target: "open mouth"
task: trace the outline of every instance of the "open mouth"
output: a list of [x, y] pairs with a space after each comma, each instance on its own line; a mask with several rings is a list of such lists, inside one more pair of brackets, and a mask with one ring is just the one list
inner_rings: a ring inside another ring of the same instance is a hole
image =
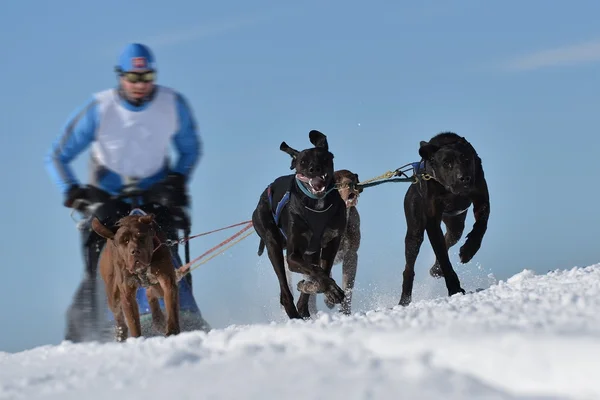
[[352, 192], [350, 193], [349, 194], [347, 199], [345, 202], [347, 207], [356, 206], [358, 202], [358, 196], [356, 193]]
[[150, 263], [143, 262], [139, 260], [132, 260], [132, 262], [128, 268], [130, 273], [134, 273], [137, 274], [145, 272], [149, 267], [150, 269]]
[[325, 194], [326, 190], [326, 180], [327, 174], [325, 174], [311, 178], [309, 178], [301, 174], [297, 174], [296, 176], [300, 181], [304, 183], [311, 193], [317, 196]]

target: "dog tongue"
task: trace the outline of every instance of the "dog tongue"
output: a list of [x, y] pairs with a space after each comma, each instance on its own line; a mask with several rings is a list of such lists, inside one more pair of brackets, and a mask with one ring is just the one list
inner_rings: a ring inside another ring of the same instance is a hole
[[310, 183], [312, 187], [315, 192], [320, 192], [324, 190], [325, 186], [325, 181], [320, 177], [316, 177], [311, 179]]

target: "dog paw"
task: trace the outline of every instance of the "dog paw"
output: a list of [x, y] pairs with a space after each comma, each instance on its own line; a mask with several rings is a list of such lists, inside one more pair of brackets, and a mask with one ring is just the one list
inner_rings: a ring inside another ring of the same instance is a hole
[[126, 328], [118, 326], [116, 326], [115, 329], [115, 340], [118, 342], [123, 342], [127, 340], [128, 336], [128, 331]]
[[325, 296], [324, 301], [325, 305], [330, 309], [333, 309], [335, 306], [335, 304], [329, 301], [330, 300], [326, 297]]
[[319, 286], [320, 286], [317, 282], [304, 280], [302, 280], [297, 283], [297, 290], [303, 293], [308, 294], [315, 294], [319, 292]]
[[341, 304], [345, 297], [345, 293], [332, 279], [332, 282], [328, 287], [324, 294], [327, 300], [328, 301], [334, 304]]
[[456, 294], [466, 294], [466, 291], [462, 288], [460, 286], [456, 289], [449, 289], [448, 291], [448, 295], [451, 296], [455, 295]]
[[152, 320], [152, 328], [157, 332], [162, 332], [166, 330], [166, 322], [164, 316], [160, 316], [162, 317], [153, 317]]
[[178, 327], [171, 327], [166, 330], [165, 335], [166, 336], [178, 335], [180, 332], [180, 328]]
[[435, 278], [439, 278], [443, 277], [443, 273], [439, 264], [439, 263], [436, 262], [431, 268], [429, 272], [431, 276]]
[[339, 313], [343, 315], [347, 316], [351, 315], [351, 310], [350, 306], [345, 303], [347, 302], [343, 302], [341, 307], [340, 308]]
[[474, 241], [467, 240], [464, 245], [460, 248], [459, 252], [459, 256], [461, 263], [468, 263], [473, 257], [478, 250], [480, 246], [479, 244], [474, 242]]
[[405, 307], [409, 305], [411, 303], [412, 299], [410, 295], [408, 295], [402, 294], [399, 303], [399, 305]]

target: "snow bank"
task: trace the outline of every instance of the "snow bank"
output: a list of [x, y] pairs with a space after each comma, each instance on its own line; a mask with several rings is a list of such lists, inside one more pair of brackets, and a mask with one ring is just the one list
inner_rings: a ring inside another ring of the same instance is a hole
[[278, 324], [235, 326], [209, 333], [193, 332], [170, 338], [131, 339], [125, 344], [70, 344], [40, 347], [14, 354], [0, 353], [0, 399], [173, 399], [392, 399], [600, 399], [600, 380], [596, 377], [600, 362], [600, 264], [537, 276], [526, 270], [479, 293], [416, 302], [405, 308], [383, 309], [344, 317], [333, 314], [321, 314], [313, 321], [292, 321]]

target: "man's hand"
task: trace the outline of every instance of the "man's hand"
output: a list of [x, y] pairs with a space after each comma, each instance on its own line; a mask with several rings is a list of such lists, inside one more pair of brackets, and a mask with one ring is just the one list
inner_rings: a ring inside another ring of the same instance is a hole
[[86, 189], [78, 185], [71, 185], [66, 194], [65, 193], [65, 198], [63, 202], [63, 205], [68, 208], [72, 208], [75, 201], [78, 200], [87, 200], [88, 194]]
[[186, 184], [186, 180], [184, 176], [178, 173], [170, 173], [167, 177], [163, 182], [163, 186], [169, 193], [168, 200], [169, 198], [169, 206], [176, 207], [185, 207], [189, 204], [188, 200]]
[[170, 173], [164, 181], [165, 186], [169, 188], [171, 190], [178, 192], [185, 193], [186, 189], [185, 184], [185, 177], [182, 175], [178, 173]]

